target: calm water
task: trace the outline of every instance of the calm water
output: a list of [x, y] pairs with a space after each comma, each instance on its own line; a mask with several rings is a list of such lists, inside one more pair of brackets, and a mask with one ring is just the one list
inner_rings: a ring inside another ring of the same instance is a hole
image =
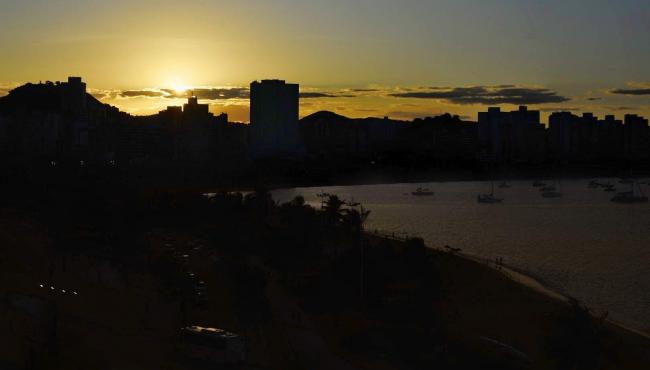
[[[486, 182], [459, 182], [328, 187], [286, 189], [274, 191], [274, 198], [281, 201], [289, 200], [298, 195], [303, 195], [309, 203], [320, 204], [316, 195], [322, 191], [339, 195], [343, 199], [360, 202], [372, 212], [366, 225], [366, 229], [415, 235], [424, 238], [428, 245], [438, 247], [449, 245], [470, 254], [490, 259], [503, 256], [504, 263], [527, 272], [558, 291], [574, 296], [597, 312], [608, 311], [610, 318], [646, 331], [650, 333], [650, 204], [623, 205], [609, 202], [614, 193], [587, 188], [588, 180], [570, 180], [556, 184], [565, 197], [557, 199], [542, 198], [538, 189], [533, 187], [530, 181], [511, 182], [512, 187], [508, 189], [496, 189], [496, 195], [505, 198], [504, 204], [478, 204], [475, 198], [479, 192], [489, 192], [490, 184]], [[414, 197], [409, 194], [419, 186], [427, 186], [436, 192], [434, 197]], [[630, 186], [618, 184], [616, 180], [611, 180], [622, 191], [629, 190]], [[650, 193], [650, 186], [640, 185], [646, 195]]]

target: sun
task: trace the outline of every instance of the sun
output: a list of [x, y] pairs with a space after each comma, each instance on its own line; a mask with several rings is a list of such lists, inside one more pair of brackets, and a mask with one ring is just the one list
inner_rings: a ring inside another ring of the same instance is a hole
[[174, 76], [163, 79], [164, 83], [162, 85], [166, 89], [172, 90], [175, 95], [181, 95], [189, 90], [191, 90], [192, 86], [188, 85], [184, 76]]
[[190, 86], [189, 86], [182, 84], [172, 84], [171, 86], [174, 91], [178, 94], [185, 92], [190, 89]]

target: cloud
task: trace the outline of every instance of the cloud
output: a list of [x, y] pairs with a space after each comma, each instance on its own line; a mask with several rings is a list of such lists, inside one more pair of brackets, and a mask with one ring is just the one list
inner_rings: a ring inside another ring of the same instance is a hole
[[609, 93], [612, 94], [622, 95], [641, 96], [650, 95], [650, 82], [628, 82], [626, 88], [617, 88], [609, 90]]
[[94, 97], [99, 100], [105, 99], [105, 98], [109, 97], [109, 94], [107, 92], [101, 91], [95, 91], [91, 92], [89, 91], [90, 94]]
[[586, 100], [591, 101], [597, 101], [603, 99], [600, 97], [589, 97], [587, 98], [586, 99]]
[[9, 94], [10, 91], [21, 85], [20, 83], [10, 82], [5, 83], [1, 82], [0, 83], [0, 96], [4, 96]]
[[240, 99], [247, 99], [250, 95], [249, 89], [244, 87], [230, 87], [228, 88], [197, 88], [186, 91], [179, 92], [169, 89], [161, 90], [168, 94], [166, 97], [171, 98], [187, 98], [189, 92], [200, 99], [215, 100]]
[[[128, 98], [135, 97], [163, 98], [174, 99], [182, 99], [187, 98], [190, 93], [200, 99], [213, 100], [242, 99], [247, 99], [249, 96], [249, 88], [234, 87], [232, 88], [197, 88], [185, 91], [177, 91], [173, 89], [152, 89], [130, 90], [120, 91], [119, 96]], [[105, 96], [107, 95], [100, 92], [96, 95]]]
[[[499, 85], [489, 85], [479, 86], [477, 87], [482, 87], [486, 89], [498, 89], [513, 88], [517, 86], [510, 84], [501, 84]], [[428, 89], [435, 90], [450, 90], [454, 89], [454, 87], [448, 86], [430, 86], [432, 87], [428, 87]], [[419, 89], [427, 89], [427, 87], [423, 87]]]
[[352, 88], [354, 89], [350, 89], [350, 91], [355, 92], [376, 92], [380, 91], [379, 89], [371, 88]]
[[[247, 99], [250, 97], [250, 90], [246, 87], [228, 87], [222, 88], [202, 87], [200, 88], [189, 89], [185, 91], [177, 91], [170, 88], [130, 90], [120, 91], [118, 95], [125, 98], [142, 97], [154, 98], [185, 99], [190, 94], [201, 99], [212, 100]], [[355, 98], [357, 95], [349, 93], [356, 90], [350, 90], [342, 90], [333, 92], [311, 91], [301, 91], [299, 96], [304, 99], [315, 98]], [[100, 91], [93, 95], [100, 97], [105, 97], [108, 95]], [[365, 89], [362, 91], [380, 91], [375, 89]]]
[[518, 105], [523, 104], [536, 104], [559, 103], [569, 101], [569, 98], [559, 95], [554, 91], [548, 89], [542, 88], [510, 87], [513, 85], [501, 85], [497, 86], [488, 86], [458, 87], [450, 89], [438, 88], [427, 91], [418, 91], [388, 94], [390, 96], [404, 98], [433, 99], [440, 99], [455, 104], [480, 104], [487, 105], [510, 104]]
[[210, 104], [210, 111], [215, 114], [219, 114], [223, 112], [228, 114], [229, 121], [234, 122], [250, 122], [250, 109], [248, 105], [231, 104], [220, 102]]
[[300, 98], [321, 98], [330, 97], [334, 97], [336, 96], [327, 93], [313, 92], [300, 92]]
[[623, 95], [628, 95], [639, 96], [650, 95], [650, 88], [628, 88], [624, 89], [614, 89], [610, 90], [610, 93], [614, 94]]
[[641, 109], [638, 107], [623, 106], [619, 106], [617, 107], [610, 107], [610, 109], [612, 109], [616, 111], [633, 111]]
[[161, 91], [147, 90], [126, 90], [120, 92], [120, 96], [125, 97], [162, 97], [166, 95], [165, 93]]
[[355, 97], [355, 95], [345, 94], [336, 94], [320, 92], [300, 92], [300, 98], [334, 98], [349, 97], [347, 98]]

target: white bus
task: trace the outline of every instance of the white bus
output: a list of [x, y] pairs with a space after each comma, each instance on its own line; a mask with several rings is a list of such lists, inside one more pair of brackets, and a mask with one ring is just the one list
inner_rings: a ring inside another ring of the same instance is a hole
[[181, 348], [186, 355], [194, 359], [217, 364], [242, 364], [245, 360], [245, 344], [243, 338], [236, 334], [231, 333], [221, 329], [197, 326], [189, 326], [181, 329]]

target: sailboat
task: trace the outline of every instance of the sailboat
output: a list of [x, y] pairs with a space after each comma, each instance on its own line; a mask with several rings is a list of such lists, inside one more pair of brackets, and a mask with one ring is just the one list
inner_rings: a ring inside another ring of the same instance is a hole
[[498, 198], [494, 196], [494, 183], [495, 182], [491, 181], [491, 192], [488, 194], [478, 194], [477, 199], [478, 203], [493, 204], [497, 203], [501, 203], [503, 200], [502, 198]]
[[615, 185], [610, 182], [606, 183], [608, 184], [603, 185], [605, 193], [606, 192], [615, 192], [616, 190]]
[[500, 183], [499, 188], [511, 188], [511, 185], [505, 180]]
[[410, 193], [414, 196], [433, 196], [435, 193], [429, 189], [427, 188], [418, 187], [415, 192]]
[[542, 197], [547, 198], [558, 198], [562, 197], [562, 193], [558, 191], [555, 185], [548, 185], [550, 186], [545, 186], [540, 189], [542, 193]]
[[597, 180], [593, 180], [589, 182], [588, 187], [591, 188], [597, 188], [601, 186], [604, 186]]
[[547, 192], [556, 191], [556, 187], [552, 185], [547, 185], [545, 186], [540, 188], [540, 192]]
[[[639, 185], [634, 181], [631, 186], [631, 190], [626, 192], [621, 192], [614, 196], [611, 200], [612, 202], [621, 203], [644, 203], [648, 202], [648, 197], [644, 195]], [[638, 194], [634, 192], [635, 184], [638, 189]]]
[[547, 191], [542, 193], [542, 197], [547, 198], [559, 198], [563, 196], [564, 195], [560, 192], [554, 191]]

